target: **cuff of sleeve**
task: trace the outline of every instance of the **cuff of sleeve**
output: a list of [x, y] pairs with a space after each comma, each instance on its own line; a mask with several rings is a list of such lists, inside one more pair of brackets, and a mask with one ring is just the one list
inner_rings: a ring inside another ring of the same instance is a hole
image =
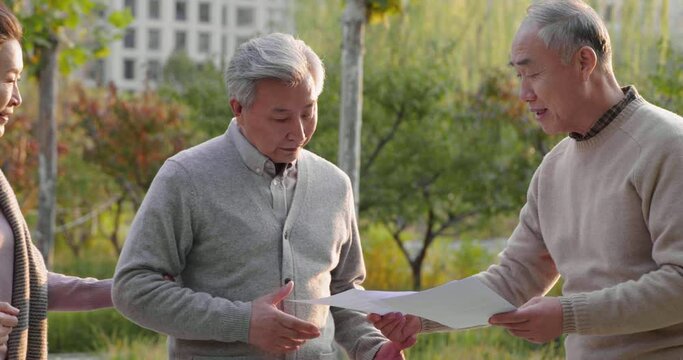
[[218, 341], [231, 342], [237, 341], [245, 343], [249, 343], [249, 335], [251, 312], [251, 302], [236, 302], [231, 303], [236, 307], [230, 311], [226, 311], [222, 323], [222, 329], [224, 330], [223, 338]]
[[376, 355], [379, 351], [381, 347], [388, 343], [388, 341], [384, 341], [380, 342], [374, 346], [361, 357], [362, 360], [371, 360], [375, 359]]
[[560, 297], [559, 299], [562, 306], [563, 320], [562, 333], [568, 334], [571, 333], [580, 333], [585, 330], [588, 318], [588, 311], [587, 313], [588, 303], [587, 296], [584, 294], [572, 294], [574, 295]]

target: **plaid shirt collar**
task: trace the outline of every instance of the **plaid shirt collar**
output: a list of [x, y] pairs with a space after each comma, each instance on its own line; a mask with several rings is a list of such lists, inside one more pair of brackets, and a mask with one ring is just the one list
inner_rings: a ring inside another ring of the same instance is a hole
[[636, 99], [637, 93], [633, 86], [628, 86], [621, 89], [624, 93], [625, 97], [602, 115], [585, 135], [574, 132], [570, 133], [569, 136], [577, 141], [585, 141], [595, 136], [612, 122], [630, 102]]

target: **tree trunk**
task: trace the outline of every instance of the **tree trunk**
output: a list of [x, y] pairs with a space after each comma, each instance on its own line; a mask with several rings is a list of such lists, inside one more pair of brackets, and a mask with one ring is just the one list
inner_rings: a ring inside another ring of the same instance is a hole
[[411, 272], [413, 280], [413, 290], [416, 291], [420, 291], [421, 289], [421, 275], [423, 259], [417, 259], [411, 262], [410, 261], [411, 268]]
[[366, 6], [364, 0], [347, 0], [343, 20], [342, 66], [340, 122], [339, 127], [339, 144], [338, 163], [341, 169], [347, 173], [351, 180], [353, 189], [356, 211], [358, 211], [359, 195], [360, 166], [362, 111], [363, 54], [364, 50], [364, 31], [366, 20]]
[[51, 251], [53, 247], [54, 239], [56, 212], [57, 151], [57, 127], [55, 115], [56, 96], [57, 57], [58, 51], [56, 38], [51, 45], [43, 49], [41, 68], [39, 74], [39, 99], [40, 103], [37, 130], [37, 135], [39, 146], [39, 198], [38, 221], [35, 237], [38, 247], [45, 260], [46, 266], [51, 268]]

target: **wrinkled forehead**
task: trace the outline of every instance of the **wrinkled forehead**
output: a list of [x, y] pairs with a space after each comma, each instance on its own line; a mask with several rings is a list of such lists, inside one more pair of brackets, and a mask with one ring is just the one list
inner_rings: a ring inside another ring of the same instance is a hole
[[521, 66], [528, 65], [530, 61], [532, 61], [533, 54], [539, 51], [547, 50], [543, 42], [538, 36], [539, 28], [536, 24], [524, 21], [520, 26], [513, 40], [510, 51], [510, 61], [509, 65], [514, 66]]

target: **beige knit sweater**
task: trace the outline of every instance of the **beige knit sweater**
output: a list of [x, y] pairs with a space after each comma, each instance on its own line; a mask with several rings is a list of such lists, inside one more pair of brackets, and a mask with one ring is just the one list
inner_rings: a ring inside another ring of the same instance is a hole
[[593, 138], [580, 142], [566, 137], [547, 155], [533, 177], [528, 193], [527, 203], [521, 211], [519, 224], [509, 240], [499, 264], [478, 275], [483, 281], [515, 305], [521, 305], [532, 297], [545, 293], [561, 275], [564, 280], [562, 303], [564, 316], [563, 331], [569, 334], [566, 340], [567, 359], [683, 359], [683, 120], [680, 116], [652, 105], [639, 97], [626, 107], [612, 123]]

